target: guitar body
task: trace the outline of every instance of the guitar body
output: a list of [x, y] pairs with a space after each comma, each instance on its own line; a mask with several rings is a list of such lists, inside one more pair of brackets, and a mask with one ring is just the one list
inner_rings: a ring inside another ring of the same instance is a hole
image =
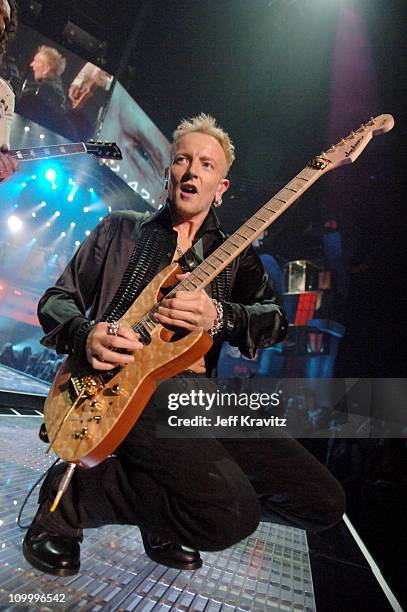
[[[65, 461], [77, 463], [83, 467], [91, 468], [101, 462], [119, 446], [141, 414], [156, 388], [158, 383], [186, 369], [206, 354], [212, 344], [210, 336], [201, 327], [174, 341], [174, 333], [158, 324], [150, 334], [151, 343], [135, 352], [135, 361], [121, 368], [103, 387], [97, 372], [77, 364], [74, 358], [68, 357], [60, 368], [53, 383], [44, 408], [45, 423], [49, 439], [56, 454]], [[170, 285], [179, 267], [174, 263], [166, 267], [152, 280], [125, 314], [119, 321], [130, 326], [148, 312], [161, 297], [161, 288]], [[89, 377], [102, 386], [94, 393], [85, 393], [81, 399], [75, 403], [81, 383]]]

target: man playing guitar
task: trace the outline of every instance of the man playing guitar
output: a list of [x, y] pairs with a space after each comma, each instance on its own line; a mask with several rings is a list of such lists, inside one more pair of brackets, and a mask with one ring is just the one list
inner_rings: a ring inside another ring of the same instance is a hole
[[[40, 491], [38, 512], [24, 539], [23, 554], [32, 565], [41, 571], [57, 575], [71, 575], [79, 571], [82, 528], [114, 524], [134, 524], [140, 528], [146, 553], [156, 562], [179, 569], [194, 570], [203, 565], [198, 550], [218, 550], [231, 546], [251, 534], [258, 524], [262, 506], [272, 521], [313, 529], [324, 529], [339, 521], [344, 510], [344, 495], [340, 486], [321, 464], [293, 439], [160, 439], [155, 436], [156, 418], [160, 393], [159, 388], [130, 432], [111, 457], [91, 469], [77, 469], [55, 512], [49, 511], [67, 465], [58, 465], [50, 471]], [[166, 205], [153, 213], [115, 212], [101, 222], [82, 245], [56, 284], [46, 291], [39, 304], [39, 318], [46, 334], [42, 343], [90, 364], [96, 371], [105, 372], [139, 359], [143, 339], [129, 326], [115, 323], [134, 300], [155, 274], [190, 250], [205, 257], [226, 240], [213, 209], [220, 205], [229, 184], [227, 174], [234, 158], [234, 148], [229, 137], [212, 118], [202, 114], [180, 124], [174, 133]], [[177, 381], [184, 388], [214, 374], [222, 343], [225, 339], [248, 357], [253, 357], [257, 348], [269, 347], [283, 339], [287, 329], [286, 317], [278, 304], [260, 261], [252, 247], [247, 247], [204, 291], [178, 292], [162, 301], [155, 315], [157, 323], [186, 331], [203, 328], [212, 335], [214, 344], [207, 354], [178, 376]]]

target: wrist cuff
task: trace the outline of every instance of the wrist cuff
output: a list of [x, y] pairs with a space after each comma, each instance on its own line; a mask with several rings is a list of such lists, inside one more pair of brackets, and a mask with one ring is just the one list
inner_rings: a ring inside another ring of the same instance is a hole
[[223, 308], [222, 304], [215, 299], [212, 299], [212, 301], [215, 306], [217, 312], [217, 316], [215, 320], [214, 324], [210, 330], [208, 331], [209, 335], [213, 338], [219, 334], [223, 330], [224, 322], [224, 317]]
[[79, 329], [75, 333], [73, 345], [73, 355], [78, 358], [81, 359], [85, 357], [85, 350], [86, 342], [88, 335], [91, 330], [96, 324], [96, 320], [86, 321], [80, 325]]

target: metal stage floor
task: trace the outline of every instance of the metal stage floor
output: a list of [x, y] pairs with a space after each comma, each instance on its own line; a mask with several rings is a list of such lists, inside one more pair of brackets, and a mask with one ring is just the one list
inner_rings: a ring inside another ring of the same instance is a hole
[[7, 366], [0, 364], [0, 414], [10, 413], [9, 407], [16, 414], [35, 414], [39, 416], [45, 400], [50, 388], [50, 384], [40, 379], [29, 375]]
[[[310, 612], [315, 610], [315, 603], [306, 535], [303, 530], [262, 522], [256, 532], [234, 547], [215, 553], [202, 553], [203, 567], [195, 572], [183, 572], [166, 568], [153, 562], [145, 555], [138, 527], [112, 526], [86, 531], [81, 556], [82, 561], [80, 574], [72, 577], [52, 577], [33, 569], [22, 556], [21, 545], [24, 532], [16, 525], [16, 518], [24, 498], [41, 474], [55, 460], [44, 456], [45, 445], [36, 437], [41, 418], [23, 416], [0, 416], [0, 547], [1, 555], [0, 578], [0, 610], [38, 610], [45, 612], [50, 610], [123, 611], [178, 611], [233, 612], [277, 610]], [[30, 604], [16, 601], [16, 596], [24, 594], [63, 595], [65, 602]], [[36, 510], [37, 492], [34, 492], [24, 511], [23, 524], [29, 523]]]

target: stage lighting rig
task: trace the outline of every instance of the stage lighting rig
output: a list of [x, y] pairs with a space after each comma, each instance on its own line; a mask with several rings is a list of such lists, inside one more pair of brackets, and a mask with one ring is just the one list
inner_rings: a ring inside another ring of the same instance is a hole
[[93, 60], [100, 64], [104, 64], [104, 57], [107, 49], [107, 45], [106, 41], [101, 40], [93, 36], [71, 21], [69, 20], [63, 29], [62, 36], [68, 45], [85, 52], [85, 57]]

